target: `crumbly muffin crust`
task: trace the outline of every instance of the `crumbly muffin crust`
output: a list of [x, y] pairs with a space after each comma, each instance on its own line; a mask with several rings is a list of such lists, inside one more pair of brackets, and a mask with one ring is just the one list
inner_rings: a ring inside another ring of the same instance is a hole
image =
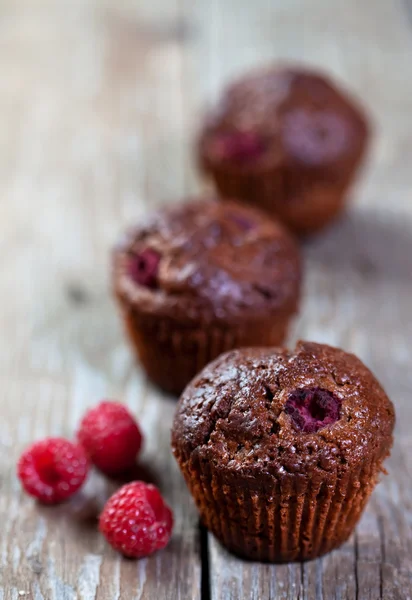
[[[174, 423], [173, 440], [175, 451], [190, 459], [193, 453], [212, 461], [220, 468], [234, 469], [251, 475], [262, 470], [281, 479], [286, 473], [307, 473], [312, 471], [345, 470], [362, 461], [365, 451], [383, 459], [391, 446], [394, 421], [393, 406], [375, 378], [358, 358], [341, 350], [313, 343], [299, 342], [294, 351], [271, 349], [247, 349], [235, 350], [220, 357], [200, 374], [185, 391], [179, 403]], [[331, 392], [342, 401], [340, 418], [333, 424], [320, 428], [317, 432], [305, 433], [296, 428], [291, 417], [285, 410], [287, 399], [295, 389], [319, 387]]]

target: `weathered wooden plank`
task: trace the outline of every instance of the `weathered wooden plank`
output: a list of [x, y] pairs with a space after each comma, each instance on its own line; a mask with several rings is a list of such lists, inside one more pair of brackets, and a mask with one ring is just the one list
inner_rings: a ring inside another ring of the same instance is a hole
[[247, 562], [242, 561], [231, 555], [210, 535], [209, 541], [210, 547], [211, 593], [212, 600], [219, 597], [225, 600], [234, 600], [238, 598], [246, 598], [256, 600], [263, 598], [278, 598], [282, 600], [290, 600], [301, 596], [303, 589], [302, 569], [300, 564], [279, 565], [275, 567], [271, 565]]
[[[159, 198], [184, 193], [184, 172], [181, 141], [183, 124], [182, 89], [180, 66], [184, 37], [178, 3], [170, 2], [164, 11], [152, 2], [140, 3], [138, 9], [131, 3], [76, 2], [58, 5], [42, 2], [3, 3], [0, 12], [0, 113], [3, 119], [0, 138], [1, 297], [0, 379], [2, 383], [0, 437], [0, 513], [4, 522], [0, 545], [0, 598], [7, 600], [23, 597], [52, 600], [199, 598], [201, 576], [196, 514], [170, 451], [169, 434], [175, 402], [148, 385], [126, 347], [108, 287], [109, 249], [120, 231]], [[177, 521], [169, 548], [152, 558], [137, 562], [123, 560], [107, 546], [96, 528], [96, 515], [114, 486], [96, 475], [91, 478], [84, 493], [62, 507], [41, 508], [21, 493], [15, 475], [15, 463], [22, 448], [32, 440], [48, 435], [72, 435], [84, 409], [106, 396], [123, 399], [140, 420], [145, 434], [144, 475], [157, 483], [172, 506]]]

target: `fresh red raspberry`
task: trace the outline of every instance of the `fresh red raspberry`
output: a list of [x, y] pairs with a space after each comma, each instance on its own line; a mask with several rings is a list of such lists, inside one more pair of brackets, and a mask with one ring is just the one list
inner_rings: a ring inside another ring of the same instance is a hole
[[88, 472], [88, 460], [82, 447], [62, 438], [49, 438], [32, 444], [22, 455], [18, 463], [18, 475], [26, 492], [44, 503], [53, 504], [66, 500], [80, 488], [85, 480]]
[[173, 526], [173, 516], [170, 509], [163, 499], [158, 489], [154, 486], [140, 481], [136, 481], [123, 486], [109, 499], [100, 516], [99, 528], [113, 548], [129, 558], [143, 558], [166, 546], [170, 538]]
[[126, 408], [122, 404], [112, 401], [104, 401], [87, 412], [81, 422], [78, 434], [78, 440], [85, 450], [91, 461], [97, 468], [107, 475], [112, 476], [118, 475], [126, 471], [135, 465], [136, 456], [142, 446], [142, 434], [135, 420]]

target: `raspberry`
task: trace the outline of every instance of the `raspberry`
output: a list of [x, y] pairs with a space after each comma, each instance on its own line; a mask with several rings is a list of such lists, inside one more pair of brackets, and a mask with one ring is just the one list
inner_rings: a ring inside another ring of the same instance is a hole
[[340, 417], [340, 412], [341, 400], [335, 396], [332, 392], [321, 388], [300, 388], [291, 393], [286, 403], [285, 412], [291, 415], [293, 421], [296, 428], [306, 433], [311, 433], [316, 432], [323, 427], [335, 423]]
[[118, 402], [104, 401], [87, 412], [81, 422], [78, 434], [78, 439], [93, 464], [104, 473], [110, 476], [114, 476], [126, 471], [135, 465], [136, 456], [142, 446], [142, 434], [135, 420], [124, 406]]
[[132, 259], [130, 263], [129, 270], [130, 275], [134, 281], [140, 285], [153, 289], [158, 288], [158, 282], [157, 277], [161, 255], [153, 249], [147, 248], [139, 254], [136, 254]]
[[53, 504], [66, 500], [78, 490], [85, 480], [88, 472], [88, 461], [84, 450], [79, 446], [62, 438], [49, 438], [32, 444], [22, 455], [18, 463], [18, 475], [26, 492], [44, 503]]
[[261, 137], [257, 134], [250, 132], [237, 132], [233, 133], [223, 133], [217, 136], [214, 141], [213, 148], [216, 153], [223, 158], [236, 161], [243, 162], [255, 159], [261, 156], [265, 150], [265, 144]]
[[173, 516], [171, 510], [164, 501], [158, 489], [154, 486], [140, 481], [136, 481], [123, 486], [109, 499], [100, 516], [99, 528], [113, 548], [129, 558], [143, 558], [166, 546], [170, 538], [173, 526]]

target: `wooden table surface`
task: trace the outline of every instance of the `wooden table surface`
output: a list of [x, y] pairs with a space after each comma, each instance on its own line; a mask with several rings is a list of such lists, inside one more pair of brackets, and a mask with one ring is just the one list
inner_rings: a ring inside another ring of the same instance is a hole
[[[411, 310], [412, 278], [412, 4], [405, 0], [288, 0], [223, 0], [70, 0], [2, 0], [0, 7], [0, 379], [1, 383], [0, 456], [0, 600], [226, 599], [406, 599], [412, 597], [412, 427]], [[366, 100], [376, 122], [375, 142], [370, 161], [353, 195], [353, 206], [346, 217], [324, 234], [303, 246], [307, 268], [304, 303], [293, 336], [339, 345], [358, 354], [377, 374], [395, 403], [397, 412], [396, 444], [387, 466], [389, 473], [375, 491], [357, 531], [343, 547], [320, 560], [301, 565], [271, 566], [243, 562], [227, 554], [210, 535], [199, 532], [197, 515], [169, 450], [169, 433], [175, 402], [152, 387], [136, 366], [127, 347], [109, 290], [108, 253], [119, 232], [151, 208], [201, 190], [190, 149], [202, 106], [215, 98], [226, 79], [246, 68], [273, 58], [299, 59], [326, 68]], [[122, 399], [139, 418], [147, 438], [142, 466], [159, 485], [173, 507], [177, 524], [168, 549], [147, 560], [127, 561], [115, 554], [96, 531], [95, 514], [113, 487], [94, 474], [83, 492], [65, 506], [43, 509], [22, 493], [14, 472], [17, 456], [30, 441], [49, 435], [72, 435], [84, 410], [104, 396]]]

